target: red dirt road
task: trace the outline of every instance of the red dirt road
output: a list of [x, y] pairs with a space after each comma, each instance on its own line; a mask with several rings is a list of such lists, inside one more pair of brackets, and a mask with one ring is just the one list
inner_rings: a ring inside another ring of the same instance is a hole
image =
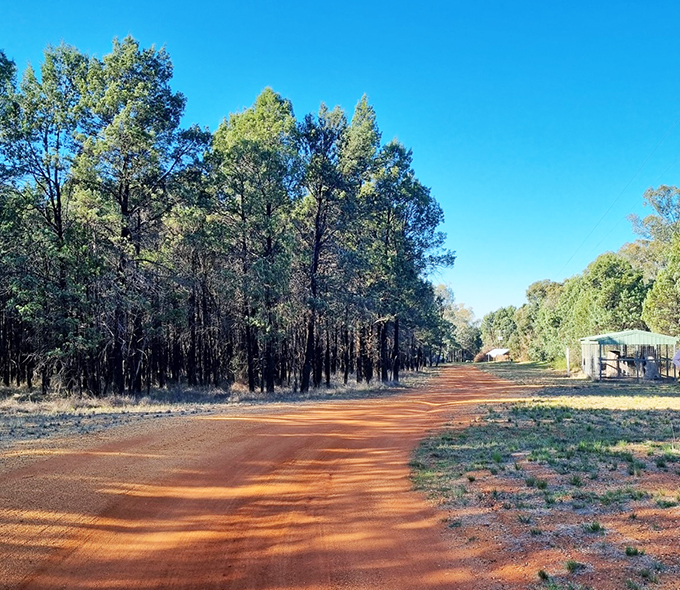
[[0, 455], [0, 588], [85, 590], [97, 588], [164, 589], [391, 589], [425, 590], [508, 587], [493, 576], [494, 543], [477, 552], [454, 547], [439, 514], [410, 485], [408, 463], [412, 449], [427, 432], [449, 421], [467, 423], [477, 403], [515, 396], [514, 386], [469, 367], [446, 368], [428, 387], [388, 398], [270, 406], [237, 410], [225, 415], [159, 420], [137, 429], [121, 428], [108, 432], [106, 441], [53, 444], [30, 457], [18, 447]]

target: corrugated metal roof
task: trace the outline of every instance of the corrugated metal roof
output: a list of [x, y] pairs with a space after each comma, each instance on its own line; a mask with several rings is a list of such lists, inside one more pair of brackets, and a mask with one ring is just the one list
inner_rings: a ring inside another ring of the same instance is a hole
[[591, 343], [605, 345], [625, 345], [629, 346], [640, 345], [646, 346], [665, 345], [675, 346], [679, 338], [640, 330], [627, 330], [623, 331], [580, 338], [580, 342], [584, 344]]

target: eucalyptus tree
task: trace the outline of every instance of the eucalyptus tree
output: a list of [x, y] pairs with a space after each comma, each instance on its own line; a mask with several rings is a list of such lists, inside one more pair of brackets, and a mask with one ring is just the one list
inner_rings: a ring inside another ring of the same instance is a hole
[[[592, 323], [589, 327], [587, 321], [580, 331], [581, 336], [608, 331], [616, 331], [628, 329], [647, 329], [642, 317], [642, 305], [650, 286], [644, 281], [641, 271], [633, 268], [629, 261], [613, 253], [606, 253], [601, 255], [587, 267], [583, 274], [583, 288], [574, 311], [574, 318], [587, 317]], [[587, 329], [590, 333], [581, 333]]]
[[513, 306], [507, 306], [486, 314], [482, 320], [480, 327], [482, 340], [484, 345], [487, 349], [501, 347], [510, 349], [510, 353], [513, 357], [517, 355], [518, 351], [518, 344], [517, 325], [515, 321], [515, 317], [517, 309]]
[[606, 252], [590, 264], [583, 273], [570, 278], [561, 284], [548, 281], [542, 281], [532, 284], [526, 293], [530, 306], [536, 306], [532, 328], [536, 342], [530, 345], [529, 350], [531, 357], [536, 360], [553, 360], [563, 357], [567, 345], [573, 351], [580, 352], [579, 339], [593, 334], [630, 329], [647, 329], [642, 313], [644, 302], [650, 287], [644, 279], [641, 271], [636, 269], [622, 256]]
[[435, 295], [440, 305], [442, 318], [445, 324], [443, 328], [444, 334], [444, 340], [452, 359], [457, 361], [472, 360], [481, 347], [481, 336], [479, 328], [479, 323], [475, 318], [473, 309], [461, 303], [456, 303], [453, 291], [449, 285], [440, 284], [435, 287]]
[[[276, 350], [283, 330], [281, 306], [289, 288], [291, 258], [290, 223], [292, 201], [296, 191], [297, 174], [296, 125], [291, 103], [268, 88], [260, 94], [252, 107], [241, 113], [231, 115], [228, 121], [223, 122], [215, 134], [213, 150], [217, 164], [217, 179], [218, 209], [230, 235], [228, 246], [230, 258], [239, 262], [234, 271], [238, 286], [238, 296], [244, 339], [248, 385], [251, 391], [255, 389], [259, 372], [269, 393], [274, 390], [276, 367]], [[258, 371], [258, 350], [263, 347], [264, 366]]]
[[676, 236], [668, 254], [668, 262], [665, 268], [659, 272], [655, 281], [644, 301], [642, 317], [652, 330], [674, 336], [680, 336], [680, 238]]
[[680, 188], [674, 186], [662, 185], [656, 188], [650, 188], [643, 194], [644, 206], [650, 208], [653, 212], [642, 218], [636, 215], [631, 215], [627, 218], [632, 222], [633, 230], [639, 237], [636, 241], [624, 245], [618, 253], [626, 258], [634, 267], [643, 272], [645, 279], [649, 281], [654, 280], [659, 272], [667, 265], [673, 239], [680, 234]]

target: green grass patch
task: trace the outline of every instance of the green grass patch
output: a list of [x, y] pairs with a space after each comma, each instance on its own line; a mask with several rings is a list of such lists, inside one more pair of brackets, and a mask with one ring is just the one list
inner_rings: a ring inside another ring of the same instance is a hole
[[596, 521], [582, 525], [585, 532], [595, 534], [600, 534], [604, 532], [604, 528], [599, 522]]
[[568, 560], [566, 563], [566, 568], [569, 573], [577, 573], [582, 571], [586, 568], [585, 564], [579, 562], [574, 560]]
[[[520, 480], [534, 494], [541, 494], [549, 505], [556, 499], [570, 503], [576, 509], [581, 509], [598, 501], [604, 508], [623, 508], [627, 503], [645, 499], [649, 495], [639, 487], [644, 484], [644, 474], [662, 471], [675, 459], [675, 454], [669, 446], [673, 445], [673, 429], [664, 430], [661, 425], [679, 421], [674, 410], [612, 410], [600, 408], [585, 409], [559, 405], [544, 401], [533, 401], [489, 408], [484, 418], [462, 431], [446, 431], [423, 441], [415, 455], [414, 482], [419, 489], [425, 488], [447, 500], [455, 499], [445, 490], [451, 487], [451, 481], [465, 474], [470, 483], [477, 481], [472, 472], [487, 470], [493, 476]], [[630, 481], [626, 485], [611, 486], [598, 496], [583, 492], [595, 481], [609, 480], [613, 477]], [[677, 503], [677, 499], [662, 498], [658, 505], [662, 507], [671, 507]], [[523, 499], [516, 494], [503, 499], [517, 502]], [[555, 475], [548, 478], [544, 476], [546, 469]], [[506, 462], [512, 467], [506, 470]]]
[[[674, 508], [680, 504], [679, 486], [669, 482], [664, 490], [657, 489], [659, 478], [680, 475], [680, 445], [675, 437], [680, 434], [680, 392], [665, 386], [605, 384], [592, 386], [573, 382], [560, 385], [548, 385], [537, 394], [536, 388], [527, 391], [536, 396], [524, 402], [498, 404], [487, 408], [480, 418], [462, 430], [451, 429], [425, 439], [414, 454], [415, 462], [422, 474], [414, 473], [414, 481], [449, 510], [497, 510], [500, 502], [514, 520], [516, 533], [531, 542], [565, 543], [560, 535], [540, 527], [546, 512], [563, 516], [576, 544], [565, 548], [571, 552], [582, 546], [604, 547], [605, 522], [615, 530], [617, 514], [634, 519], [637, 511], [653, 508]], [[630, 559], [627, 571], [621, 572], [620, 587], [629, 582], [647, 588], [659, 571], [649, 564], [649, 555], [640, 560]], [[582, 590], [586, 588], [556, 573], [552, 576], [543, 571], [540, 588], [559, 590]], [[531, 382], [532, 367], [507, 364], [492, 370], [504, 371], [514, 379]], [[575, 560], [566, 564], [569, 573], [578, 574], [586, 566]], [[618, 548], [631, 558], [645, 555], [640, 548]], [[456, 486], [468, 486], [468, 493], [455, 493]], [[558, 379], [554, 375], [538, 379]]]

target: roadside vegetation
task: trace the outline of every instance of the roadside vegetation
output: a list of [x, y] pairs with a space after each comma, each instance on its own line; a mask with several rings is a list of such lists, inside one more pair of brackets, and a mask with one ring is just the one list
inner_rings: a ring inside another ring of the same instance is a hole
[[[478, 419], [465, 429], [452, 426], [422, 442], [412, 461], [415, 488], [425, 491], [447, 514], [446, 520], [456, 536], [471, 539], [483, 520], [490, 518], [495, 531], [501, 531], [509, 552], [518, 554], [518, 560], [544, 554], [551, 557], [546, 563], [534, 563], [535, 586], [555, 589], [586, 588], [601, 576], [617, 579], [620, 588], [647, 588], [665, 578], [678, 580], [680, 563], [668, 553], [667, 545], [680, 515], [680, 398], [677, 388], [628, 385], [613, 386], [581, 382], [576, 386], [538, 365], [490, 364], [492, 372], [527, 383], [527, 401], [482, 407]], [[563, 563], [555, 563], [555, 555], [568, 556]]]
[[428, 188], [418, 180], [411, 151], [396, 140], [383, 142], [374, 107], [362, 96], [352, 114], [322, 104], [317, 112], [296, 117], [291, 102], [267, 87], [244, 111], [227, 115], [215, 131], [182, 125], [187, 98], [172, 86], [173, 64], [165, 48], [143, 47], [132, 37], [114, 41], [111, 52], [100, 59], [66, 44], [46, 48], [42, 65], [22, 71], [0, 50], [0, 384], [10, 387], [99, 395], [145, 395], [153, 388], [245, 386], [250, 392], [292, 389], [303, 393], [338, 379], [347, 382], [398, 381], [404, 371], [418, 369], [438, 356], [444, 344], [442, 308], [428, 277], [434, 269], [453, 264], [454, 254], [444, 248], [443, 211]]
[[400, 382], [350, 383], [346, 385], [340, 380], [331, 381], [330, 386], [312, 389], [303, 395], [289, 388], [278, 390], [274, 396], [260, 391], [252, 392], [242, 385], [235, 385], [228, 389], [212, 388], [192, 388], [152, 389], [144, 396], [114, 395], [100, 396], [69, 394], [43, 393], [39, 390], [30, 391], [11, 388], [0, 388], [0, 449], [12, 446], [21, 441], [39, 440], [47, 438], [90, 434], [114, 427], [162, 418], [224, 412], [236, 406], [328, 400], [335, 400], [383, 397], [425, 386], [439, 372], [435, 367], [407, 373]]

